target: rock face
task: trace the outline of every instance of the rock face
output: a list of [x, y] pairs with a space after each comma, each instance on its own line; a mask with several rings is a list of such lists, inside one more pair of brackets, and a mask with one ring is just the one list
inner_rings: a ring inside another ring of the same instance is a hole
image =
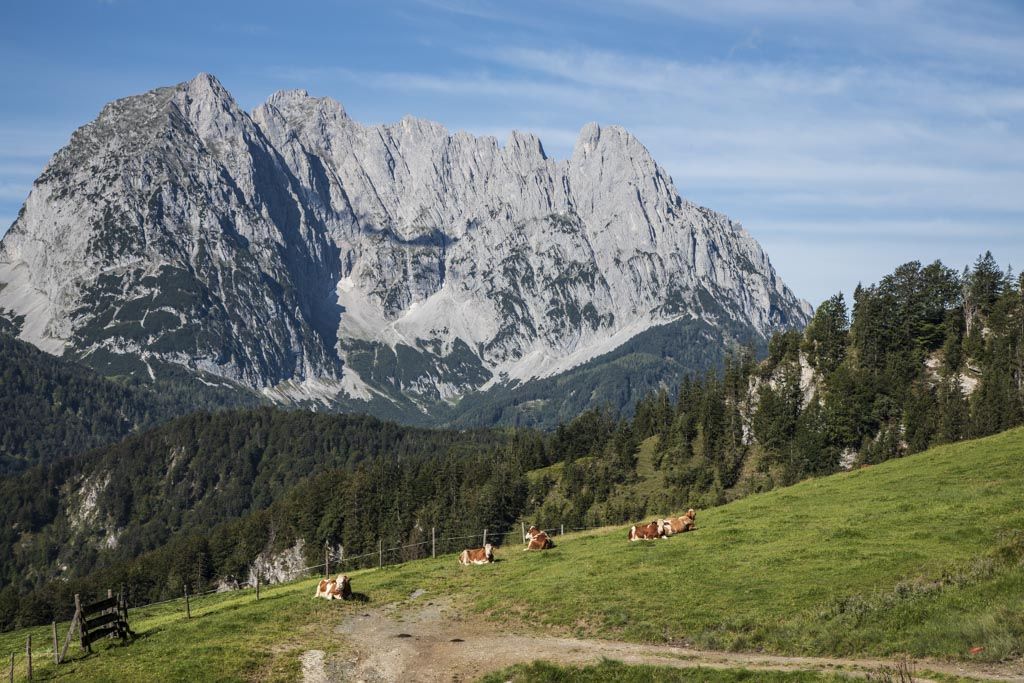
[[365, 127], [349, 118], [339, 102], [298, 91], [279, 92], [250, 114], [243, 111], [214, 77], [202, 73], [191, 81], [111, 103], [50, 160], [0, 247], [0, 313], [19, 328], [21, 337], [46, 350], [74, 355], [109, 373], [157, 373], [173, 366], [263, 391], [280, 400], [314, 398], [411, 400], [424, 409], [478, 389], [556, 375], [609, 351], [654, 326], [684, 319], [741, 329], [760, 340], [779, 328], [804, 325], [811, 311], [778, 278], [761, 248], [744, 229], [726, 217], [681, 199], [668, 176], [636, 138], [617, 126], [585, 125], [569, 160], [548, 159], [537, 137], [515, 132], [503, 147], [494, 138], [449, 132], [437, 124], [408, 117], [395, 124]]

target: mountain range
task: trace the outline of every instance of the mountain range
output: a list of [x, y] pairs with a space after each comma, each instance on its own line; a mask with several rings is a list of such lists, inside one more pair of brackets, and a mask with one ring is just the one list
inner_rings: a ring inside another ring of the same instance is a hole
[[652, 388], [719, 365], [725, 354], [742, 343], [762, 347], [774, 331], [806, 325], [812, 308], [786, 288], [757, 242], [736, 221], [682, 199], [669, 176], [636, 138], [619, 126], [585, 125], [568, 159], [549, 158], [537, 136], [513, 131], [505, 145], [408, 116], [393, 124], [366, 126], [351, 119], [339, 102], [297, 90], [279, 92], [248, 113], [213, 76], [202, 73], [190, 81], [111, 102], [50, 159], [0, 246], [0, 325], [48, 352], [84, 362], [104, 374], [153, 380], [171, 376], [258, 394], [272, 402], [368, 412], [424, 423], [548, 423], [600, 403], [626, 409]]

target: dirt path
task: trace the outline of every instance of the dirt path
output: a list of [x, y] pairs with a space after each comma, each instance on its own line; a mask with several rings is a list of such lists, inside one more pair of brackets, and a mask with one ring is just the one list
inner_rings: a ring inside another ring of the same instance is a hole
[[[841, 672], [858, 678], [893, 666], [894, 662], [885, 660], [775, 656], [751, 653], [730, 653], [602, 640], [589, 640], [514, 633], [475, 617], [462, 615], [444, 601], [421, 598], [422, 602], [349, 612], [335, 631], [355, 652], [327, 657], [321, 651], [308, 651], [302, 656], [303, 676], [307, 683], [335, 681], [363, 681], [373, 683], [400, 681], [471, 681], [487, 673], [518, 663], [546, 660], [561, 664], [595, 663], [606, 657], [630, 664], [653, 664], [677, 667], [740, 668], [755, 670], [792, 670]], [[928, 671], [983, 680], [1024, 681], [1024, 665], [955, 664], [935, 661], [920, 661], [915, 664], [917, 672]]]

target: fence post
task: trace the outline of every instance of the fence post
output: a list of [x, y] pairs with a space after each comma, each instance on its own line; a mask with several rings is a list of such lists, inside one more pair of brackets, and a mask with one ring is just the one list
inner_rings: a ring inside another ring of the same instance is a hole
[[190, 608], [190, 603], [189, 594], [187, 588], [187, 584], [183, 585], [187, 619], [191, 619]]
[[75, 626], [80, 618], [80, 613], [76, 610], [71, 622], [62, 647], [59, 658], [59, 661], [63, 661], [67, 653]]
[[560, 535], [564, 535], [564, 523], [560, 525]]
[[258, 572], [257, 571], [256, 578], [256, 600], [258, 600], [260, 596], [260, 576]]
[[57, 631], [56, 621], [52, 621], [52, 640], [53, 644], [54, 656], [55, 665], [59, 665], [60, 661]]
[[339, 571], [343, 571], [344, 555], [344, 547], [342, 544], [340, 547], [339, 570]]
[[14, 683], [15, 654], [13, 652], [10, 657], [9, 679], [9, 683]]
[[436, 542], [435, 527], [432, 527], [431, 532], [432, 557], [432, 558], [436, 558]]
[[[74, 597], [77, 618], [76, 622], [78, 630], [79, 638], [80, 640], [84, 640], [84, 629], [83, 622], [84, 620], [82, 612], [80, 594], [76, 593]], [[84, 647], [91, 653], [91, 644]]]
[[28, 634], [26, 644], [27, 670], [27, 677], [30, 682], [32, 679], [32, 636]]
[[521, 522], [521, 528], [522, 534], [521, 538], [525, 541], [526, 535], [525, 522]]
[[383, 558], [382, 552], [383, 554], [382, 545], [382, 539], [379, 539], [379, 558], [378, 569], [382, 568], [382, 556]]
[[326, 580], [329, 576], [330, 572], [330, 559], [329, 555], [330, 551], [329, 543], [325, 541], [325, 565], [324, 576]]
[[487, 544], [487, 529], [485, 528], [483, 532], [483, 544], [481, 545], [486, 546]]

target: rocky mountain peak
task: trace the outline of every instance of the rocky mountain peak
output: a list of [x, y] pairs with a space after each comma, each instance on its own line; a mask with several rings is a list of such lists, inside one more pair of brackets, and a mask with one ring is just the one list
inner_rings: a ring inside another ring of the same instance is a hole
[[515, 157], [540, 162], [547, 160], [547, 157], [540, 139], [535, 134], [513, 130], [510, 134], [505, 148]]
[[249, 115], [213, 76], [201, 74], [189, 82], [112, 102], [51, 160], [0, 250], [0, 314], [19, 319], [23, 337], [53, 352], [65, 348], [109, 373], [153, 375], [170, 366], [219, 377], [281, 397], [412, 402], [424, 410], [477, 389], [556, 375], [617, 347], [657, 326], [683, 320], [699, 321], [724, 339], [741, 330], [762, 339], [779, 327], [804, 324], [810, 310], [781, 283], [757, 242], [728, 218], [684, 201], [642, 143], [620, 126], [585, 125], [569, 160], [550, 160], [537, 136], [514, 130], [505, 145], [410, 116], [392, 124], [364, 125], [350, 119], [340, 103], [299, 90], [277, 92]]

